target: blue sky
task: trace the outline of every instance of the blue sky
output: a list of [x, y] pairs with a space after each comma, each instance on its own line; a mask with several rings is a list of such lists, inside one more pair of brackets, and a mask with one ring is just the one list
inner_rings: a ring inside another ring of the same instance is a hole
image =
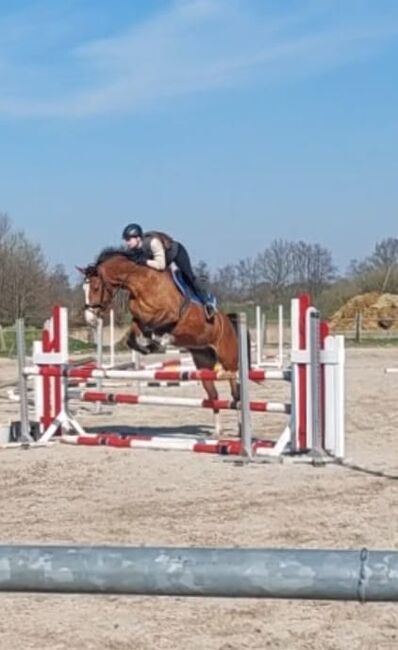
[[204, 259], [214, 268], [262, 252], [274, 238], [302, 239], [329, 247], [342, 272], [350, 260], [368, 255], [378, 239], [398, 235], [398, 1], [390, 0], [174, 0], [63, 0], [3, 0], [0, 5], [0, 212], [7, 212], [16, 226], [41, 245], [52, 264], [63, 263], [70, 272], [76, 264], [89, 263], [103, 246], [119, 244], [122, 226], [135, 220], [148, 229], [166, 230], [188, 246], [194, 261]]

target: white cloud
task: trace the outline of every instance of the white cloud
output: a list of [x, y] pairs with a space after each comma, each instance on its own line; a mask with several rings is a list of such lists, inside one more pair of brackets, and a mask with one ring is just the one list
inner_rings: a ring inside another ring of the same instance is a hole
[[[77, 11], [61, 14], [43, 7], [36, 14], [15, 16], [0, 28], [0, 115], [27, 117], [82, 117], [91, 115], [132, 111], [181, 95], [236, 86], [246, 83], [264, 84], [322, 72], [326, 68], [369, 55], [373, 49], [398, 33], [397, 11], [388, 16], [371, 12], [365, 0], [353, 3], [354, 11], [344, 11], [340, 1], [324, 0], [321, 4], [308, 0], [289, 13], [265, 12], [252, 0], [180, 0], [169, 3], [167, 10], [154, 14], [118, 33], [99, 38], [89, 38], [87, 15], [81, 16]], [[22, 55], [16, 46], [23, 43]]]

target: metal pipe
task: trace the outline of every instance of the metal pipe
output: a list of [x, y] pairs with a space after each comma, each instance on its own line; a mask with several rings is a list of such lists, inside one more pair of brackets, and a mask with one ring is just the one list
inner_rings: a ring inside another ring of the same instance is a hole
[[398, 601], [398, 551], [276, 549], [115, 547], [95, 546], [21, 546], [1, 545], [0, 550], [0, 591], [15, 592], [90, 593], [145, 595], [275, 598], [323, 600]]
[[320, 312], [312, 308], [309, 311], [309, 332], [308, 343], [310, 355], [310, 371], [311, 419], [312, 443], [312, 450], [315, 455], [321, 455], [323, 450], [322, 413], [322, 376], [320, 356], [321, 345], [320, 340]]
[[23, 318], [18, 318], [16, 322], [16, 336], [17, 350], [18, 372], [19, 393], [20, 399], [20, 411], [21, 433], [21, 440], [24, 442], [32, 442], [32, 438], [30, 434], [29, 411], [28, 391], [27, 384], [27, 378], [23, 372], [26, 362], [25, 326]]
[[242, 443], [242, 455], [252, 459], [252, 434], [250, 410], [249, 381], [248, 383], [249, 370], [248, 343], [247, 317], [245, 312], [239, 313], [238, 326], [239, 371], [240, 408], [240, 435]]

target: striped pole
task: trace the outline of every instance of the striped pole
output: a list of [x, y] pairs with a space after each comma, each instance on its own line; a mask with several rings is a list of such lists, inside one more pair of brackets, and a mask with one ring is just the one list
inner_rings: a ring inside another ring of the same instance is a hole
[[[193, 408], [201, 408], [217, 410], [241, 410], [241, 403], [232, 400], [222, 399], [213, 400], [209, 399], [177, 397], [168, 397], [160, 395], [127, 394], [96, 391], [68, 391], [69, 398], [77, 398], [81, 401], [88, 402], [98, 402], [110, 404], [128, 404], [135, 405], [140, 404], [164, 406], [172, 406]], [[259, 401], [253, 401], [249, 402], [249, 411], [258, 412], [268, 412], [286, 414], [290, 414], [290, 403]]]
[[[207, 380], [220, 381], [224, 381], [237, 378], [237, 373], [221, 370], [217, 371], [202, 369], [203, 370], [193, 370], [189, 368], [182, 367], [177, 370], [122, 370], [102, 368], [82, 367], [70, 368], [72, 367], [61, 367], [55, 366], [32, 366], [24, 368], [24, 374], [29, 376], [58, 377], [65, 377], [86, 379], [89, 378], [128, 379], [139, 380], [180, 381], [178, 382]], [[247, 375], [250, 381], [264, 381], [275, 380], [290, 381], [291, 374], [290, 370], [250, 370]]]
[[[63, 435], [61, 441], [65, 443], [80, 446], [100, 446], [135, 449], [147, 449], [169, 451], [184, 451], [197, 453], [214, 454], [227, 456], [232, 455], [242, 455], [242, 443], [240, 439], [201, 439], [189, 437], [156, 435], [131, 434], [126, 436], [115, 433], [101, 433], [97, 434]], [[260, 455], [274, 446], [274, 442], [269, 440], [254, 440], [251, 445], [251, 455], [257, 454]]]

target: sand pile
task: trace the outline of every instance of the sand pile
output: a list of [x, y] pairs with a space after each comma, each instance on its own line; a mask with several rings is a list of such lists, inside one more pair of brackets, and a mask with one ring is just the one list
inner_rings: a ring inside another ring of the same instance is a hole
[[398, 329], [398, 295], [389, 293], [381, 294], [377, 292], [371, 292], [359, 295], [353, 297], [334, 314], [330, 320], [331, 331], [347, 331], [355, 329], [359, 312], [361, 316], [361, 329], [367, 331], [375, 331], [381, 329]]

